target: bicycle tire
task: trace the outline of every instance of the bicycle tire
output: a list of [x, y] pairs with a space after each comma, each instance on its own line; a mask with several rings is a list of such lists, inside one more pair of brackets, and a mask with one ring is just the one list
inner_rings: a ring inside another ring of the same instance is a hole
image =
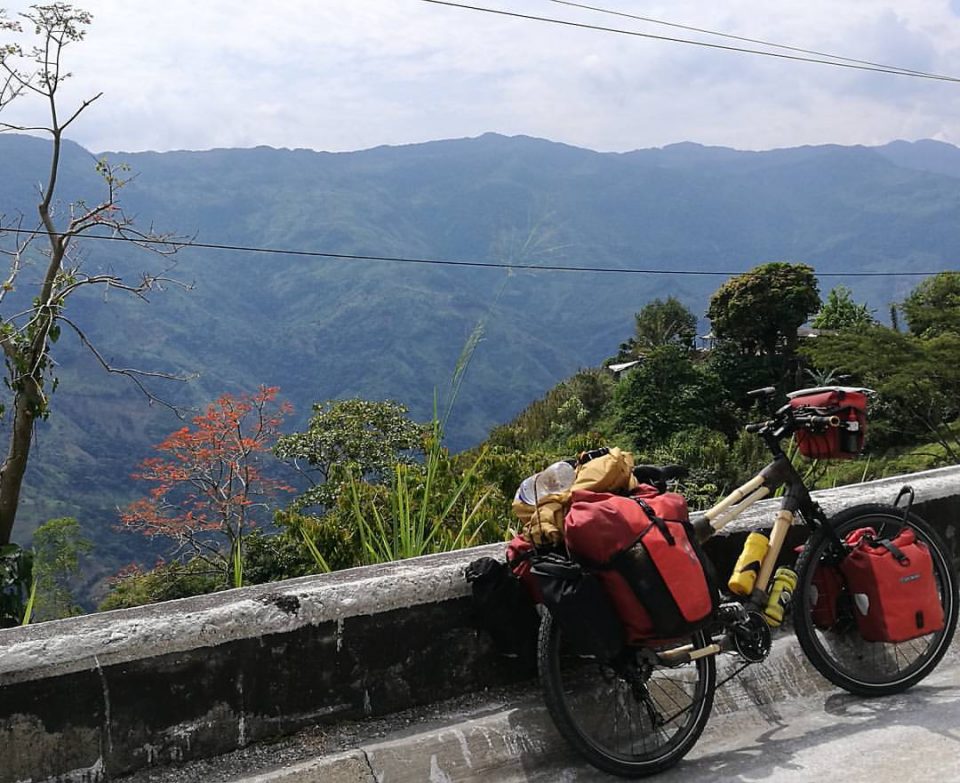
[[[865, 696], [881, 696], [902, 692], [922, 680], [934, 670], [950, 646], [958, 621], [958, 588], [954, 570], [942, 538], [925, 520], [911, 513], [905, 521], [914, 531], [918, 540], [926, 544], [932, 557], [935, 578], [944, 612], [944, 629], [902, 643], [868, 642], [861, 638], [851, 613], [828, 630], [814, 625], [812, 609], [816, 594], [812, 586], [814, 574], [835, 547], [835, 539], [824, 530], [819, 530], [811, 537], [797, 561], [798, 584], [792, 600], [794, 629], [803, 652], [817, 670], [832, 683], [854, 694]], [[828, 520], [840, 538], [857, 528], [873, 527], [881, 537], [893, 538], [905, 523], [903, 509], [883, 504], [865, 504], [844, 510]]]
[[[541, 622], [538, 646], [538, 669], [547, 709], [560, 734], [589, 763], [598, 769], [621, 777], [636, 778], [658, 773], [677, 763], [695, 744], [710, 716], [716, 684], [716, 666], [713, 654], [690, 663], [672, 667], [644, 664], [645, 677], [642, 688], [630, 683], [623, 674], [592, 656], [579, 654], [564, 643], [562, 627], [546, 612]], [[706, 645], [706, 637], [700, 632], [686, 641], [699, 648]], [[639, 660], [643, 657], [640, 648], [632, 648], [628, 654]], [[673, 648], [685, 642], [670, 644]]]

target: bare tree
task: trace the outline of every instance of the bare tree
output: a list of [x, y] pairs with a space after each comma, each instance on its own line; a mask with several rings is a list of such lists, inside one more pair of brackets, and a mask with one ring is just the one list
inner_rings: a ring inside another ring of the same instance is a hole
[[[94, 206], [80, 200], [60, 210], [57, 189], [64, 133], [101, 94], [93, 95], [62, 116], [58, 102], [60, 86], [72, 75], [63, 68], [62, 57], [66, 47], [83, 39], [92, 15], [67, 3], [37, 4], [12, 20], [0, 8], [0, 30], [11, 42], [0, 42], [0, 113], [16, 100], [33, 98], [43, 103], [46, 120], [36, 126], [0, 122], [0, 130], [48, 135], [51, 140], [49, 170], [39, 187], [38, 224], [20, 214], [6, 219], [0, 214], [0, 253], [9, 260], [8, 272], [0, 287], [0, 346], [6, 363], [6, 382], [11, 394], [12, 421], [6, 458], [0, 466], [0, 545], [10, 542], [36, 422], [49, 414], [49, 395], [56, 386], [51, 349], [64, 326], [73, 331], [106, 371], [129, 376], [152, 401], [156, 399], [143, 382], [150, 377], [172, 377], [164, 374], [112, 366], [65, 311], [66, 302], [73, 293], [92, 286], [121, 291], [142, 298], [168, 281], [171, 264], [158, 274], [143, 274], [133, 282], [114, 274], [86, 274], [77, 251], [77, 240], [86, 235], [126, 241], [165, 257], [181, 246], [173, 236], [138, 229], [119, 204], [119, 194], [130, 179], [128, 167], [101, 160], [95, 166], [103, 185], [101, 198]], [[27, 281], [22, 272], [34, 265], [40, 268], [39, 282]], [[36, 44], [28, 49], [21, 42], [25, 26], [34, 33]], [[32, 301], [15, 306], [26, 298], [17, 290], [22, 278], [23, 286], [33, 288]]]

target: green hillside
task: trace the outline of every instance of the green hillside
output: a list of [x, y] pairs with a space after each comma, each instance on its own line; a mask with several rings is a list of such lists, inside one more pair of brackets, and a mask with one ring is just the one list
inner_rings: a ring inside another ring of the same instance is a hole
[[[804, 261], [823, 273], [955, 269], [960, 236], [960, 149], [932, 142], [898, 143], [875, 149], [830, 146], [751, 152], [684, 144], [623, 154], [603, 154], [536, 139], [488, 136], [337, 154], [267, 148], [108, 155], [139, 172], [123, 201], [142, 223], [196, 237], [199, 242], [364, 255], [693, 271], [741, 271], [768, 260]], [[723, 276], [636, 275], [463, 268], [188, 248], [179, 253], [172, 275], [194, 286], [189, 291], [173, 287], [147, 304], [117, 296], [71, 301], [71, 316], [116, 365], [199, 374], [195, 380], [161, 389], [178, 403], [199, 406], [223, 391], [251, 390], [262, 383], [279, 385], [298, 410], [290, 426], [304, 422], [313, 401], [351, 396], [402, 401], [418, 419], [430, 416], [435, 388], [445, 390], [463, 344], [479, 321], [486, 326], [449, 428], [453, 448], [472, 446], [578, 368], [598, 365], [632, 330], [633, 314], [654, 297], [676, 296], [699, 315]], [[16, 538], [23, 540], [50, 515], [78, 517], [111, 567], [136, 555], [142, 541], [113, 533], [117, 508], [135, 494], [128, 475], [156, 442], [180, 424], [168, 409], [147, 404], [125, 379], [106, 376], [67, 334], [55, 353], [62, 381], [50, 420], [39, 427]], [[34, 184], [46, 166], [47, 144], [31, 137], [0, 135], [0, 214], [31, 213]], [[916, 279], [830, 278], [823, 290], [843, 281], [880, 313], [914, 287]], [[92, 154], [74, 145], [66, 150], [60, 194], [93, 199], [97, 184]], [[86, 243], [87, 267], [134, 272], [157, 261], [116, 243]]]

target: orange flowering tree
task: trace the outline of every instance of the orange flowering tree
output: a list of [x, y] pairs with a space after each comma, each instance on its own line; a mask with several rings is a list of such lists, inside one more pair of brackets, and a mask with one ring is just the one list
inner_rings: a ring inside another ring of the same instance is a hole
[[242, 547], [245, 533], [266, 516], [269, 499], [290, 488], [263, 472], [262, 457], [269, 452], [279, 433], [279, 427], [290, 406], [277, 401], [278, 387], [261, 387], [256, 394], [223, 395], [192, 420], [192, 425], [177, 430], [155, 447], [161, 455], [144, 460], [134, 478], [153, 484], [148, 496], [134, 502], [121, 513], [121, 525], [150, 537], [162, 536], [176, 541], [178, 553], [200, 558], [225, 575], [232, 586], [242, 586]]

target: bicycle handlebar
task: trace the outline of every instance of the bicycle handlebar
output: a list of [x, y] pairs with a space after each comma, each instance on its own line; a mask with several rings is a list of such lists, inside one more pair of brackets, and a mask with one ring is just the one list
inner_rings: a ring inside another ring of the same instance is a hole
[[[785, 425], [789, 423], [803, 427], [812, 427], [816, 428], [827, 427], [841, 427], [841, 418], [836, 415], [825, 416], [813, 414], [801, 414], [788, 417], [780, 417], [762, 422], [750, 423], [745, 426], [745, 431], [749, 433], [760, 433], [771, 430], [776, 427]], [[782, 434], [787, 435], [792, 431], [786, 428]]]
[[839, 427], [841, 422], [839, 416], [835, 415], [827, 416], [811, 415], [794, 416], [794, 422], [803, 425]]

